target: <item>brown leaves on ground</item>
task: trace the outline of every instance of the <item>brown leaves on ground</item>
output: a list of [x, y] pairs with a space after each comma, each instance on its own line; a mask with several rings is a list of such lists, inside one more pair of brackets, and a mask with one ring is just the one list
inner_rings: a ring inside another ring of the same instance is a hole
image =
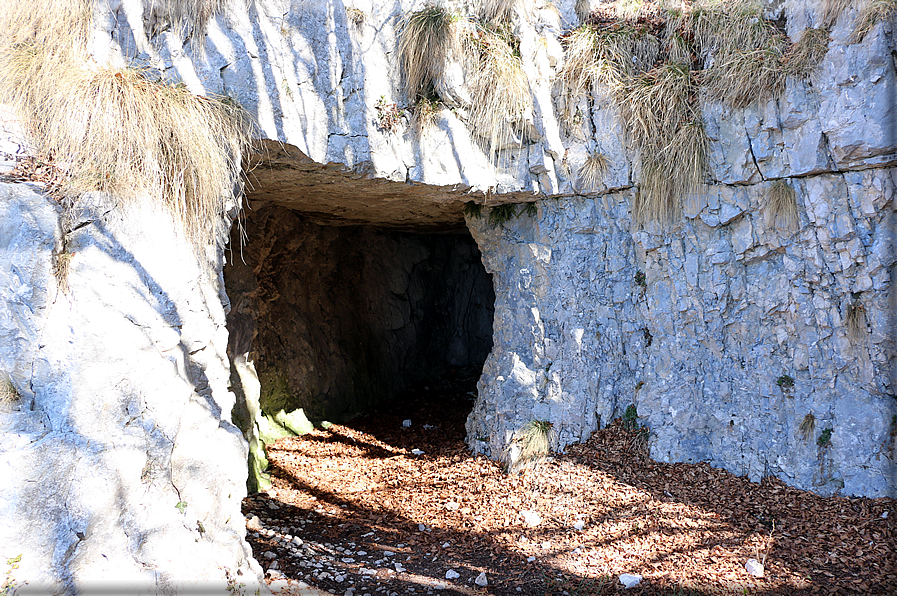
[[[357, 584], [356, 593], [428, 591], [452, 568], [462, 576], [440, 593], [541, 594], [606, 594], [624, 590], [617, 577], [624, 572], [645, 577], [629, 594], [897, 594], [897, 501], [890, 499], [823, 498], [768, 479], [758, 484], [706, 465], [661, 464], [639, 455], [634, 435], [616, 423], [552, 460], [508, 477], [494, 461], [470, 455], [463, 441], [463, 421], [473, 404], [455, 382], [430, 391], [422, 390], [391, 412], [386, 411], [304, 436], [284, 439], [269, 447], [276, 497], [261, 495], [246, 500], [246, 514], [259, 514], [268, 525], [293, 527], [296, 519], [308, 520], [299, 535], [306, 540], [395, 552], [406, 572], [362, 576], [363, 564], [345, 564], [346, 580], [338, 584], [304, 575], [308, 569], [288, 564], [282, 566], [288, 576], [340, 593]], [[749, 557], [765, 562], [765, 578], [751, 577], [743, 568]], [[536, 511], [543, 521], [533, 528], [525, 525], [522, 511]], [[483, 570], [490, 584], [482, 589], [471, 582]], [[275, 548], [277, 544], [255, 540], [255, 550]], [[272, 512], [264, 505], [275, 500], [288, 505]], [[407, 417], [413, 420], [410, 429], [401, 425]]]

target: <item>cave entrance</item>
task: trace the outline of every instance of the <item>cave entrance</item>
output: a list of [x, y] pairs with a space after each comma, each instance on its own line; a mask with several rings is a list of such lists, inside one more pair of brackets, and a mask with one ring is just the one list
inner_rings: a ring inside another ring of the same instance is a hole
[[421, 233], [360, 225], [323, 225], [298, 212], [273, 204], [256, 202], [245, 213], [242, 244], [236, 225], [225, 270], [225, 284], [232, 307], [228, 319], [231, 358], [247, 355], [259, 382], [261, 415], [270, 432], [302, 430], [294, 415], [298, 410], [312, 422], [343, 422], [389, 401], [419, 383], [447, 375], [476, 380], [491, 349], [494, 296], [491, 277], [484, 269], [478, 247], [465, 227]]

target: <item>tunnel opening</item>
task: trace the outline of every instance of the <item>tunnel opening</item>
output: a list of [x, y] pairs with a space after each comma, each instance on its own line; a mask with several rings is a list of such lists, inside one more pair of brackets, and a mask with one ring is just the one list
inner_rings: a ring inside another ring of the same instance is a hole
[[[228, 318], [230, 358], [252, 364], [260, 413], [244, 412], [259, 421], [264, 443], [312, 428], [308, 423], [342, 423], [400, 398], [408, 400], [410, 388], [441, 378], [468, 385], [472, 392], [492, 345], [492, 326], [495, 300], [491, 277], [483, 267], [480, 251], [465, 226], [418, 232], [363, 225], [327, 225], [298, 212], [273, 204], [254, 201], [241, 226], [235, 226], [224, 272], [225, 288], [232, 304]], [[445, 392], [420, 393], [421, 399], [436, 399]], [[465, 418], [473, 402], [454, 402], [451, 407], [466, 403]], [[240, 375], [246, 392], [245, 375]]]

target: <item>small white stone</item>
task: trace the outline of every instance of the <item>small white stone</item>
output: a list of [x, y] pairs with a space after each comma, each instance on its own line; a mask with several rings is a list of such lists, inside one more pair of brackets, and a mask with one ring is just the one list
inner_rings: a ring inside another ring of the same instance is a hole
[[409, 427], [412, 425], [412, 421], [409, 419], [407, 419], [403, 421], [403, 427]]
[[889, 511], [885, 511], [881, 514], [881, 518], [884, 519], [885, 519], [888, 517], [889, 513]]
[[366, 556], [368, 553], [365, 551], [361, 550], [356, 553], [359, 556]]
[[418, 530], [422, 532], [426, 530], [426, 526], [422, 524], [419, 524], [418, 526]]
[[275, 559], [277, 558], [277, 554], [271, 551], [267, 551], [263, 553], [263, 557], [267, 558], [268, 559]]
[[412, 454], [417, 455], [421, 455], [425, 453], [425, 452], [419, 449], [412, 449], [411, 452]]
[[628, 574], [624, 573], [619, 576], [619, 578], [624, 587], [628, 589], [634, 587], [640, 583], [643, 578], [641, 575], [635, 574]]
[[551, 548], [551, 543], [547, 541], [543, 542], [540, 545], [542, 549], [547, 550]]
[[445, 504], [445, 508], [450, 511], [455, 511], [459, 509], [460, 505], [459, 503], [452, 501], [450, 501]]
[[445, 542], [440, 546], [445, 549], [450, 548], [450, 546], [451, 546], [449, 542]]
[[461, 576], [460, 575], [459, 573], [451, 569], [446, 572], [445, 577], [445, 578], [449, 580], [457, 579]]
[[535, 556], [531, 556], [527, 558], [527, 562], [533, 562], [537, 559], [536, 558]]
[[406, 571], [406, 568], [400, 563], [394, 563], [394, 565], [395, 571], [401, 573]]
[[755, 577], [762, 578], [764, 575], [764, 566], [760, 562], [755, 559], [747, 559], [745, 566], [746, 571], [751, 575]]
[[581, 520], [574, 523], [573, 528], [578, 531], [582, 531], [584, 528], [585, 523]]
[[484, 587], [488, 585], [488, 581], [485, 572], [481, 572], [474, 581], [475, 584], [479, 586]]
[[355, 559], [350, 557], [345, 557], [340, 560], [344, 563], [354, 563], [355, 561]]
[[540, 515], [536, 512], [527, 510], [524, 510], [519, 513], [523, 516], [524, 521], [528, 526], [533, 527], [537, 526], [541, 523], [542, 519]]
[[383, 554], [388, 557], [390, 556], [394, 556], [395, 554], [394, 552], [387, 550], [383, 552]]

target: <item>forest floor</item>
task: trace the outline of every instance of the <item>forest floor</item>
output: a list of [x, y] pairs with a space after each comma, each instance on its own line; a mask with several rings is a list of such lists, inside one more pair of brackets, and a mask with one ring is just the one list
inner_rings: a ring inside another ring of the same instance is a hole
[[[897, 500], [823, 497], [789, 487], [774, 478], [755, 483], [704, 464], [663, 464], [648, 459], [638, 433], [624, 429], [621, 420], [551, 459], [509, 475], [494, 461], [470, 454], [464, 442], [464, 421], [472, 406], [473, 379], [459, 375], [432, 382], [348, 423], [281, 440], [268, 447], [274, 489], [245, 499], [244, 514], [251, 519], [248, 537], [256, 557], [266, 569], [276, 565], [277, 588], [315, 587], [326, 592], [359, 596], [399, 596], [409, 594], [587, 595], [612, 593], [689, 595], [720, 594], [897, 594]], [[751, 576], [744, 566], [750, 558], [764, 563], [764, 577]], [[623, 573], [643, 576], [638, 586], [626, 589], [619, 578]]]

